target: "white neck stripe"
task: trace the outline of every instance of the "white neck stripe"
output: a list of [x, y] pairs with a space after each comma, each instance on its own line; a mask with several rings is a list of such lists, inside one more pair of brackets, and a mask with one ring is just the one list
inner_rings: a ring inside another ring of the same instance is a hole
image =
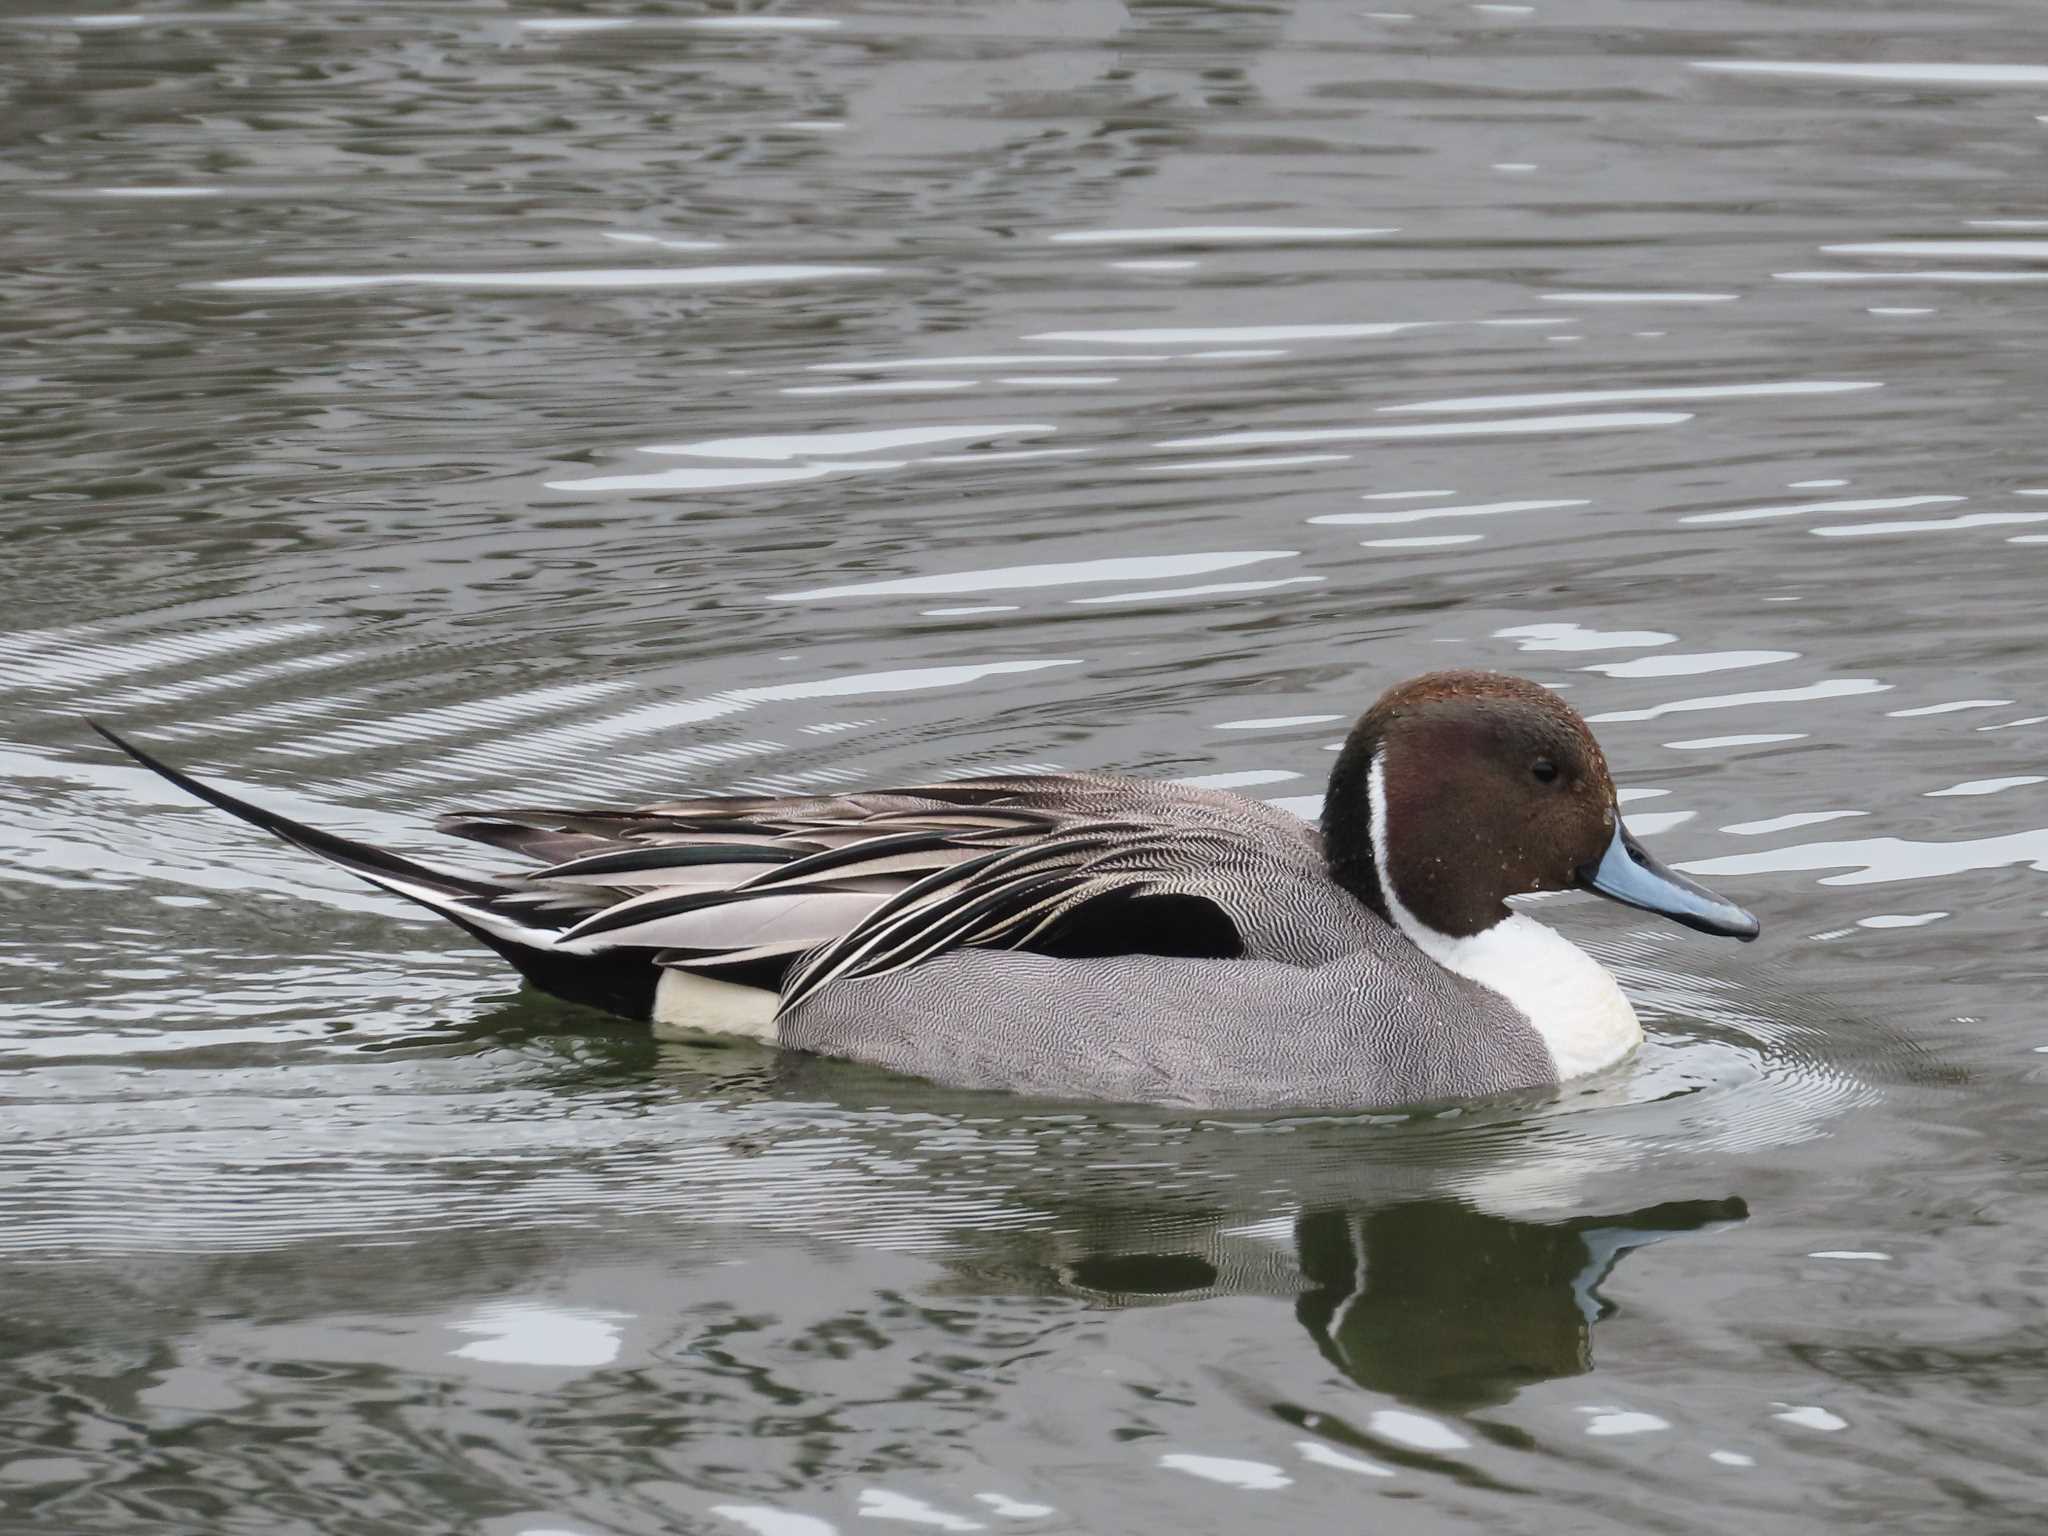
[[1448, 941], [1449, 937], [1425, 925], [1402, 903], [1394, 885], [1388, 838], [1389, 809], [1385, 786], [1384, 748], [1374, 752], [1368, 771], [1369, 828], [1378, 886], [1389, 916], [1398, 930], [1427, 952], [1431, 949], [1430, 940]]

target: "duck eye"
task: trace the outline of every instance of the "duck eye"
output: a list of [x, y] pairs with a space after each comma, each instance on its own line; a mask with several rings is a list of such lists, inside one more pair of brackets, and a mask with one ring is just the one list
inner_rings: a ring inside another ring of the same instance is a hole
[[1532, 766], [1533, 777], [1540, 783], [1548, 784], [1554, 782], [1558, 777], [1558, 767], [1549, 759], [1538, 759]]

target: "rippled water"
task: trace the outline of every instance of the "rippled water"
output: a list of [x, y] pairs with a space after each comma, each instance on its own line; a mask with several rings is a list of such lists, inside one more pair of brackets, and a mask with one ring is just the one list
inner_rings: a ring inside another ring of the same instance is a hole
[[[2048, 75], [2034, 6], [1695, 4], [850, 3], [775, 9], [274, 3], [0, 12], [0, 437], [9, 533], [1, 662], [1, 1255], [0, 1514], [10, 1530], [355, 1533], [1395, 1530], [2037, 1530], [2048, 1344], [2041, 978], [2048, 476], [2039, 429]], [[1561, 1097], [1423, 1117], [1213, 1120], [952, 1094], [840, 1064], [672, 1044], [529, 994], [456, 934], [185, 801], [93, 744], [78, 720], [98, 715], [337, 829], [418, 844], [423, 813], [465, 802], [875, 782], [970, 765], [1113, 767], [1237, 787], [1310, 814], [1345, 721], [1390, 680], [1447, 663], [1504, 666], [1569, 690], [1606, 742], [1640, 833], [1766, 917], [1762, 944], [1724, 947], [1569, 900], [1543, 908], [1622, 971], [1653, 1033], [1638, 1062]]]

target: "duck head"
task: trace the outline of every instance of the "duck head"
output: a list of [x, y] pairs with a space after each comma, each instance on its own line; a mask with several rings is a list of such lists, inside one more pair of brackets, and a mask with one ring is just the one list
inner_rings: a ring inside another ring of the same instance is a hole
[[1707, 933], [1750, 940], [1760, 932], [1756, 917], [1658, 862], [1626, 830], [1603, 753], [1582, 717], [1558, 695], [1526, 679], [1484, 671], [1444, 671], [1417, 677], [1388, 690], [1354, 726], [1333, 771], [1324, 813], [1325, 843], [1333, 876], [1369, 907], [1413, 937], [1415, 925], [1452, 939], [1477, 936], [1509, 916], [1509, 896], [1581, 888]]

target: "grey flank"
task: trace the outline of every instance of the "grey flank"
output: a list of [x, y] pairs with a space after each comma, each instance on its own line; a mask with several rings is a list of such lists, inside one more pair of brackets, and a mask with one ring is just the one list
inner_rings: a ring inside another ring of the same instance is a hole
[[908, 970], [835, 982], [783, 1014], [781, 1040], [800, 1049], [857, 1059], [955, 1086], [1218, 1109], [1333, 1109], [1420, 1104], [1553, 1085], [1556, 1072], [1540, 1040], [1520, 1014], [1496, 994], [1427, 962], [1406, 940], [1368, 913], [1353, 953], [1316, 965], [1136, 955], [1080, 960], [982, 950], [955, 951]]

